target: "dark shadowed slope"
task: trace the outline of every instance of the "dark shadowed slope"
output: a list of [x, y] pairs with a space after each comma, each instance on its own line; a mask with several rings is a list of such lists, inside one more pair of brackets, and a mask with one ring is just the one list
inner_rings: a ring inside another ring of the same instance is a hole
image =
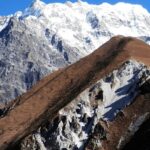
[[54, 115], [62, 108], [70, 102], [79, 94], [90, 85], [106, 75], [116, 68], [117, 68], [124, 62], [130, 59], [136, 59], [136, 60], [144, 63], [148, 66], [150, 65], [150, 61], [148, 60], [150, 57], [150, 46], [139, 40], [129, 37], [118, 36], [113, 38], [109, 41], [103, 45], [94, 52], [88, 56], [82, 59], [76, 63], [64, 69], [54, 73], [47, 77], [41, 81], [30, 91], [22, 97], [20, 97], [19, 104], [13, 109], [3, 118], [0, 121], [0, 149], [2, 150], [12, 146], [18, 141], [35, 130], [49, 118], [53, 118]]

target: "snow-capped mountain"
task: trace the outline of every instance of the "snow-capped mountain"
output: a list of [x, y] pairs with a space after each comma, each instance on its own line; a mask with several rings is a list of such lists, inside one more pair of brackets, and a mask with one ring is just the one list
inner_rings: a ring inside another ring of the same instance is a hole
[[17, 12], [16, 14], [0, 18], [0, 68], [0, 83], [1, 89], [0, 102], [5, 103], [13, 99], [17, 96], [23, 93], [44, 76], [53, 71], [73, 63], [92, 52], [111, 37], [118, 34], [138, 37], [143, 39], [148, 43], [150, 40], [150, 16], [149, 12], [139, 5], [133, 5], [125, 3], [119, 3], [112, 5], [105, 3], [98, 5], [93, 5], [80, 1], [73, 3], [71, 2], [46, 4], [39, 0], [35, 0], [28, 9], [22, 12]]
[[[28, 8], [21, 12], [16, 12], [15, 14], [0, 17], [0, 115], [3, 114], [3, 109], [1, 105], [7, 103], [28, 90], [40, 79], [54, 71], [74, 63], [83, 57], [91, 53], [110, 38], [116, 35], [121, 35], [137, 37], [150, 44], [150, 13], [140, 5], [134, 5], [122, 2], [112, 5], [105, 3], [98, 5], [94, 5], [81, 1], [73, 3], [68, 1], [65, 3], [55, 3], [47, 4], [39, 0], [35, 0]], [[121, 110], [133, 102], [134, 99], [139, 92], [140, 85], [142, 77], [149, 78], [150, 72], [148, 68], [142, 64], [133, 60], [129, 60], [120, 67], [115, 70], [80, 93], [76, 99], [68, 106], [59, 111], [58, 116], [51, 122], [41, 128], [29, 137], [26, 138], [21, 144], [21, 150], [33, 149], [50, 150], [50, 149], [63, 150], [84, 149], [86, 145], [90, 142], [90, 138], [94, 132], [100, 120], [111, 122]], [[97, 139], [96, 138], [95, 145], [101, 147], [102, 141]], [[105, 137], [105, 132], [101, 131], [101, 138]], [[141, 120], [137, 123], [143, 123]]]

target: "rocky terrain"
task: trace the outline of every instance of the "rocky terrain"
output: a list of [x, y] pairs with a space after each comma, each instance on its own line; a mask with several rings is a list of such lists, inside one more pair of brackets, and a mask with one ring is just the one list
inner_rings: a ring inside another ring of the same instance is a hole
[[[99, 5], [92, 5], [82, 1], [75, 2], [57, 3], [47, 4], [39, 0], [35, 0], [28, 8], [23, 11], [7, 16], [0, 16], [0, 150], [6, 149], [15, 150], [109, 150], [129, 150], [133, 149], [140, 150], [148, 150], [150, 147], [149, 143], [150, 98], [149, 94], [150, 84], [150, 46], [150, 13], [141, 6], [121, 2], [114, 5], [103, 3]], [[114, 36], [120, 34], [125, 36]]]
[[[17, 144], [17, 148], [22, 149], [81, 149], [95, 149], [99, 148], [104, 150], [111, 149], [122, 148], [140, 127], [149, 117], [149, 78], [150, 72], [149, 68], [150, 46], [139, 40], [129, 37], [118, 36], [113, 38], [107, 42], [90, 55], [82, 59], [76, 63], [66, 68], [56, 72], [48, 76], [41, 81], [32, 89], [26, 94], [15, 100], [16, 106], [9, 111], [0, 120], [1, 137], [0, 146], [1, 149], [12, 148]], [[27, 137], [20, 143], [20, 140], [31, 133], [32, 131], [34, 133]]]

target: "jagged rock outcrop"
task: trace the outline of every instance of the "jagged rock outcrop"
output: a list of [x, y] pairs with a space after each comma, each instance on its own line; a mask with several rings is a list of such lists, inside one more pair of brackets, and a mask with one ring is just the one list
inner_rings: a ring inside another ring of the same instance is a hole
[[[127, 66], [127, 71], [125, 76], [131, 75], [131, 71], [135, 75], [134, 78], [131, 78], [131, 81], [135, 80], [137, 84], [141, 78], [144, 73], [148, 77], [150, 72], [146, 66], [150, 65], [149, 59], [150, 55], [150, 46], [141, 41], [130, 37], [117, 36], [113, 38], [109, 41], [103, 45], [94, 52], [88, 56], [82, 59], [76, 63], [66, 68], [56, 72], [52, 74], [45, 78], [36, 85], [33, 89], [23, 96], [17, 99], [16, 100], [16, 106], [11, 110], [7, 112], [6, 116], [0, 119], [0, 128], [1, 132], [0, 137], [0, 149], [12, 148], [17, 143], [23, 138], [31, 133], [37, 129], [42, 125], [48, 121], [46, 120], [51, 120], [57, 115], [58, 111], [64, 107], [68, 104], [79, 95], [83, 91], [91, 86], [99, 80], [105, 77], [114, 70], [119, 68], [126, 62], [128, 62], [126, 66], [133, 64], [129, 60], [137, 61], [137, 64], [135, 68], [130, 69]], [[101, 88], [98, 89], [100, 90], [94, 89], [90, 91], [95, 91], [89, 96], [95, 98], [98, 105], [93, 103], [95, 109], [94, 114], [97, 110], [95, 106], [100, 106], [100, 111], [102, 108], [100, 104], [104, 102], [104, 104], [112, 99], [107, 98], [103, 99]], [[141, 99], [137, 94], [130, 91], [131, 92], [128, 98], [135, 99], [135, 95], [137, 98], [134, 103], [135, 107], [141, 106], [137, 104], [139, 100], [143, 104], [149, 102], [143, 99], [143, 103]], [[71, 123], [74, 133], [78, 133], [78, 130], [81, 126], [74, 118]], [[106, 139], [104, 131], [100, 129], [101, 125], [100, 127], [96, 127], [95, 132], [101, 131], [101, 139]], [[110, 87], [115, 87], [115, 83], [117, 83], [113, 75], [107, 79], [106, 82], [111, 78], [112, 84]], [[83, 117], [83, 123], [95, 118], [88, 118], [89, 116], [85, 114]], [[113, 120], [104, 110], [105, 114], [102, 114], [106, 120]], [[63, 124], [67, 123], [64, 115], [62, 119]], [[76, 146], [76, 148], [83, 145], [79, 142]], [[145, 105], [146, 108], [143, 110], [149, 110], [149, 106]], [[120, 112], [120, 110], [112, 110], [115, 115], [116, 111]], [[122, 109], [128, 105], [127, 101], [125, 105], [120, 109]], [[113, 147], [117, 141], [120, 136], [118, 136], [115, 141]], [[136, 86], [135, 85], [131, 88], [135, 90]], [[76, 111], [80, 114], [80, 108]], [[88, 133], [91, 129], [87, 127]], [[128, 87], [124, 92], [128, 92]], [[141, 115], [144, 115], [141, 109]], [[144, 63], [144, 65], [140, 65], [140, 63]], [[81, 132], [81, 137], [84, 137]], [[120, 71], [120, 78], [122, 75]], [[144, 83], [143, 85], [147, 84], [147, 82]], [[105, 145], [111, 145], [111, 141], [110, 144]], [[138, 76], [136, 75], [138, 72]]]
[[[106, 140], [106, 137], [110, 137], [108, 131], [109, 131], [108, 126], [109, 122], [114, 120], [118, 116], [124, 116], [123, 109], [132, 105], [136, 96], [140, 93], [141, 85], [146, 82], [150, 74], [150, 70], [144, 65], [132, 60], [133, 61], [129, 60], [122, 64], [122, 66], [115, 70], [111, 73], [95, 83], [91, 86], [85, 90], [75, 98], [73, 102], [61, 110], [53, 121], [48, 121], [45, 126], [41, 127], [36, 133], [33, 133], [32, 138], [34, 139], [34, 143], [37, 142], [36, 146], [42, 147], [38, 149], [57, 149], [57, 150], [65, 148], [66, 149], [83, 149], [88, 148], [93, 150], [99, 147], [101, 150], [101, 144], [104, 139]], [[21, 144], [21, 149], [26, 149], [28, 144], [30, 149], [34, 149], [35, 144], [28, 143], [28, 136]], [[118, 126], [121, 124], [119, 122]]]
[[[146, 121], [149, 122], [150, 116], [150, 98], [149, 96], [150, 92], [146, 89], [150, 89], [149, 80], [146, 80], [144, 84], [139, 87], [139, 92], [132, 103], [121, 111], [117, 113], [116, 118], [112, 121], [107, 121], [107, 124], [101, 121], [100, 120], [98, 124], [100, 129], [93, 133], [88, 143], [87, 149], [92, 149], [92, 148], [95, 143], [95, 149], [110, 150], [116, 150], [116, 149], [120, 150], [124, 149], [128, 150], [136, 147], [136, 149], [143, 149], [147, 147], [149, 149], [148, 144], [142, 147], [141, 146], [145, 143], [143, 142], [138, 143], [139, 147], [138, 148], [132, 138], [135, 134], [135, 140], [138, 133], [136, 133], [140, 128]], [[144, 129], [140, 132], [144, 134], [149, 128], [147, 126], [147, 129]], [[99, 146], [97, 145], [100, 141], [101, 145]], [[145, 140], [148, 140], [148, 137], [145, 137]], [[104, 139], [102, 135], [106, 135], [104, 137]], [[130, 140], [131, 140], [131, 144], [130, 145]], [[96, 129], [97, 125], [95, 128]]]
[[16, 12], [16, 13], [6, 17], [0, 17], [0, 88], [1, 86], [0, 95], [0, 104], [5, 105], [13, 99], [29, 90], [37, 81], [56, 70], [67, 66], [75, 62], [91, 53], [101, 45], [114, 36], [118, 34], [121, 34], [125, 36], [133, 36], [144, 40], [145, 42], [150, 43], [150, 13], [140, 5], [136, 5], [120, 2], [113, 5], [107, 3], [103, 3], [99, 5], [92, 5], [82, 1], [61, 3], [53, 3], [47, 4], [39, 0], [35, 1], [28, 8], [21, 12]]

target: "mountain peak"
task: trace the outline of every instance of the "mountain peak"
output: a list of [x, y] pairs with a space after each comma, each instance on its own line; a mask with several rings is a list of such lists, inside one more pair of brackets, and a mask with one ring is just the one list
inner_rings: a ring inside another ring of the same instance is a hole
[[37, 16], [41, 16], [40, 15], [41, 10], [43, 10], [45, 5], [46, 5], [43, 1], [39, 0], [33, 0], [33, 1], [30, 6], [29, 8], [25, 9], [24, 14], [23, 12], [23, 16], [28, 16], [33, 15], [39, 17]]
[[29, 8], [32, 9], [37, 10], [39, 10], [43, 9], [46, 4], [42, 1], [40, 0], [34, 0]]
[[44, 2], [40, 0], [33, 0], [31, 6], [32, 7], [40, 6], [44, 4]]

